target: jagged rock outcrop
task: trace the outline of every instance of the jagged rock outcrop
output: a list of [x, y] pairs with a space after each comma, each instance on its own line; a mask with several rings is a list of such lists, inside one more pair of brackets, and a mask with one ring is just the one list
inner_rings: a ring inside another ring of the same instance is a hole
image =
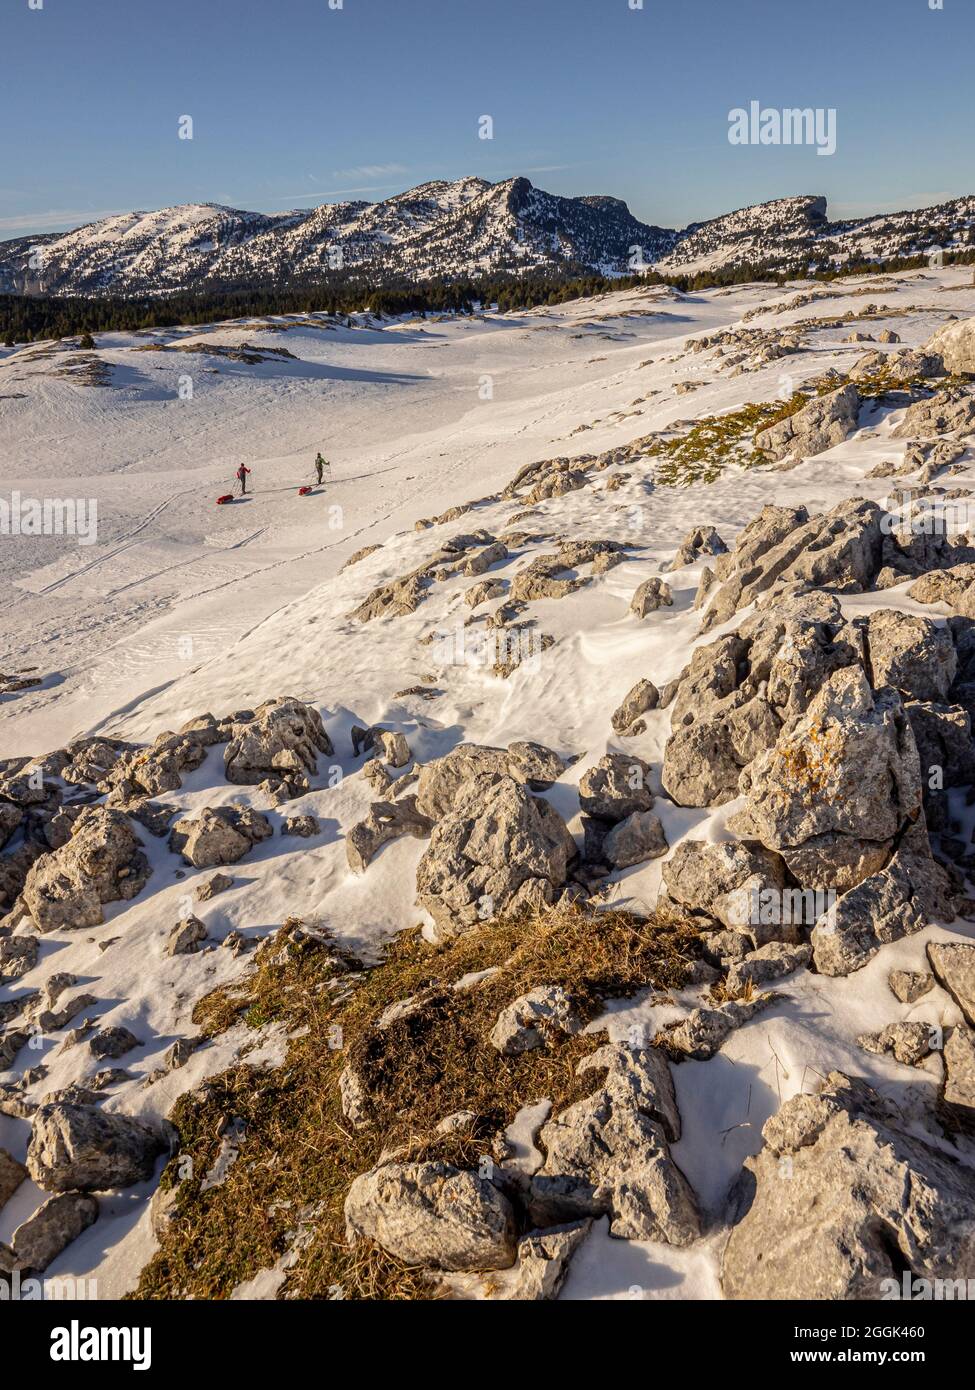
[[563, 986], [541, 986], [515, 1000], [502, 1011], [489, 1037], [489, 1043], [505, 1056], [512, 1056], [547, 1046], [548, 1039], [562, 1035], [572, 1035], [582, 1028], [583, 1022], [569, 994]]
[[523, 785], [505, 775], [486, 786], [481, 778], [460, 785], [455, 806], [434, 828], [429, 846], [417, 866], [417, 902], [431, 914], [441, 935], [450, 935], [497, 915], [550, 905], [566, 882], [568, 869], [576, 854], [574, 841], [558, 812], [545, 800], [532, 796]]
[[666, 745], [661, 779], [665, 790], [678, 805], [703, 806], [720, 804], [737, 796], [741, 774], [756, 756], [773, 746], [784, 722], [803, 711], [829, 675], [862, 659], [863, 638], [852, 624], [845, 624], [834, 597], [816, 593], [782, 602], [768, 612], [757, 613], [736, 632], [695, 650], [688, 666], [675, 683], [671, 709], [671, 735]]
[[243, 724], [232, 725], [231, 736], [224, 753], [224, 770], [227, 781], [239, 785], [256, 785], [268, 780], [275, 784], [284, 783], [293, 795], [308, 789], [310, 776], [316, 774], [318, 754], [332, 755], [334, 749], [317, 710], [291, 696], [267, 701], [256, 709], [253, 719]]
[[[557, 553], [538, 556], [521, 569], [512, 580], [510, 596], [514, 602], [525, 602], [541, 599], [561, 598], [589, 584], [592, 577], [609, 569], [622, 561], [626, 547], [617, 541], [578, 540], [561, 544]], [[588, 564], [592, 566], [590, 576], [561, 577]]]
[[799, 459], [817, 455], [846, 440], [857, 427], [860, 399], [856, 385], [849, 384], [825, 395], [813, 398], [805, 407], [755, 436], [755, 447], [775, 463], [790, 458]]
[[546, 1160], [531, 1180], [529, 1215], [540, 1226], [608, 1213], [611, 1234], [626, 1239], [659, 1240], [682, 1247], [700, 1236], [701, 1222], [694, 1194], [670, 1153], [669, 1144], [680, 1138], [680, 1120], [667, 1059], [657, 1049], [629, 1049], [620, 1044], [608, 1044], [582, 1060], [577, 1070], [580, 1075], [605, 1070], [605, 1078], [590, 1095], [559, 1113], [544, 1125], [537, 1140]]
[[433, 829], [434, 821], [417, 811], [417, 797], [412, 795], [397, 801], [377, 801], [372, 804], [366, 817], [351, 828], [346, 837], [346, 852], [350, 867], [357, 873], [364, 872], [382, 845], [394, 839], [407, 835], [424, 839]]
[[12, 1240], [12, 1249], [19, 1268], [41, 1272], [98, 1218], [98, 1201], [86, 1193], [66, 1192], [50, 1198], [29, 1218], [15, 1230]]
[[645, 678], [638, 681], [629, 691], [611, 718], [612, 727], [617, 734], [635, 736], [645, 730], [645, 723], [639, 720], [641, 715], [655, 708], [659, 702], [660, 692], [653, 682]]
[[534, 790], [544, 790], [561, 776], [568, 764], [554, 752], [540, 744], [529, 742], [517, 742], [504, 749], [472, 744], [460, 744], [443, 757], [433, 761], [420, 768], [417, 785], [416, 802], [418, 812], [436, 821], [454, 808], [459, 790], [464, 783], [475, 779], [483, 788], [508, 776]]
[[963, 388], [951, 387], [937, 391], [933, 396], [918, 401], [908, 407], [902, 420], [891, 432], [893, 438], [912, 438], [935, 435], [942, 436], [958, 433], [971, 433], [975, 425], [975, 395]]
[[963, 1167], [909, 1133], [869, 1086], [832, 1072], [821, 1094], [793, 1096], [764, 1126], [765, 1148], [745, 1163], [746, 1177], [740, 1196], [740, 1217], [725, 1248], [721, 1277], [724, 1296], [734, 1299], [857, 1300], [882, 1298], [886, 1289], [899, 1290], [904, 1268], [920, 1279], [968, 1279], [975, 1251], [975, 1193]]
[[693, 528], [685, 535], [678, 548], [674, 558], [667, 567], [672, 572], [693, 564], [702, 555], [718, 556], [726, 553], [728, 548], [714, 526], [707, 525]]
[[40, 857], [29, 871], [22, 892], [23, 904], [40, 932], [47, 932], [60, 928], [75, 929], [100, 925], [104, 921], [103, 906], [111, 902], [131, 900], [143, 889], [151, 874], [150, 866], [128, 818], [117, 810], [99, 806], [90, 806], [83, 809], [74, 823], [70, 840], [59, 849]]

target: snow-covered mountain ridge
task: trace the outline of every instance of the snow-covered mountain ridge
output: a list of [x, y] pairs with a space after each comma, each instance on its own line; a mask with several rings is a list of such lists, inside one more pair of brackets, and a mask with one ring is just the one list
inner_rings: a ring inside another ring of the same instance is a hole
[[793, 196], [755, 205], [677, 231], [638, 221], [622, 201], [608, 196], [560, 197], [537, 188], [521, 176], [494, 184], [472, 176], [451, 182], [432, 181], [375, 203], [351, 201], [270, 215], [211, 204], [194, 204], [118, 215], [63, 233], [0, 242], [0, 292], [69, 295], [163, 296], [180, 290], [279, 286], [314, 281], [343, 272], [363, 276], [375, 283], [573, 269], [623, 275], [644, 266], [677, 273], [760, 264], [789, 267], [962, 249], [972, 245], [975, 197], [963, 197], [929, 208], [830, 223], [823, 196]]

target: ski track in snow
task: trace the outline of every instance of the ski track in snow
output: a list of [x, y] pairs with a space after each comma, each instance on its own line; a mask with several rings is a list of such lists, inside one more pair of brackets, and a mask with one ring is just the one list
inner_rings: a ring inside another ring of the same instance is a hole
[[[888, 418], [862, 417], [860, 435], [788, 472], [728, 470], [712, 485], [647, 491], [653, 460], [625, 465], [631, 481], [606, 494], [598, 485], [532, 506], [525, 530], [623, 540], [632, 546], [629, 557], [584, 590], [530, 607], [539, 629], [557, 639], [539, 662], [505, 680], [467, 664], [435, 668], [435, 654], [417, 639], [469, 617], [461, 576], [434, 586], [413, 615], [359, 626], [346, 615], [376, 585], [414, 569], [451, 535], [483, 526], [497, 535], [529, 504], [485, 501], [457, 521], [417, 533], [415, 522], [501, 490], [525, 463], [604, 450], [681, 420], [773, 398], [785, 371], [799, 382], [830, 368], [844, 369], [864, 350], [834, 331], [811, 335], [807, 351], [734, 379], [709, 354], [682, 355], [684, 338], [737, 323], [748, 308], [785, 303], [794, 291], [772, 285], [673, 297], [665, 291], [621, 292], [601, 299], [476, 321], [338, 328], [333, 333], [224, 325], [205, 334], [211, 342], [283, 344], [300, 360], [207, 372], [208, 359], [131, 351], [153, 341], [144, 335], [99, 335], [99, 352], [130, 385], [89, 389], [32, 373], [16, 351], [0, 350], [0, 396], [7, 385], [28, 395], [0, 403], [0, 476], [4, 495], [98, 497], [100, 534], [90, 552], [69, 538], [3, 538], [0, 575], [11, 598], [0, 638], [3, 670], [35, 665], [52, 678], [43, 688], [0, 702], [0, 756], [43, 752], [85, 730], [144, 740], [210, 709], [215, 715], [290, 693], [319, 707], [337, 753], [323, 762], [308, 794], [279, 811], [268, 809], [256, 788], [230, 786], [222, 777], [222, 748], [165, 798], [184, 811], [233, 801], [256, 805], [277, 825], [285, 814], [315, 814], [322, 833], [307, 842], [273, 836], [232, 869], [236, 887], [201, 907], [189, 897], [208, 875], [180, 867], [163, 842], [142, 836], [154, 871], [147, 889], [131, 903], [106, 909], [106, 925], [41, 937], [41, 962], [13, 991], [39, 987], [53, 970], [69, 970], [100, 1000], [102, 1023], [127, 1025], [143, 1042], [123, 1060], [136, 1079], [113, 1092], [105, 1107], [133, 1113], [164, 1114], [184, 1090], [229, 1064], [244, 1041], [236, 1031], [199, 1050], [182, 1069], [144, 1090], [142, 1080], [176, 1038], [195, 1032], [189, 1013], [202, 994], [249, 968], [221, 950], [168, 959], [162, 948], [170, 927], [192, 904], [217, 942], [234, 928], [253, 938], [277, 928], [286, 913], [323, 921], [352, 949], [374, 957], [390, 933], [415, 923], [414, 870], [424, 846], [408, 838], [386, 846], [361, 879], [347, 870], [343, 831], [360, 819], [373, 799], [364, 779], [348, 776], [330, 788], [327, 762], [353, 774], [363, 764], [352, 757], [351, 725], [383, 722], [403, 730], [417, 759], [427, 762], [461, 741], [506, 744], [527, 737], [581, 757], [547, 795], [577, 832], [579, 778], [611, 746], [610, 713], [640, 676], [661, 684], [678, 674], [699, 638], [693, 607], [700, 564], [667, 575], [675, 604], [639, 621], [627, 610], [634, 589], [660, 570], [691, 525], [715, 523], [727, 542], [768, 500], [818, 510], [856, 493], [882, 499], [891, 484], [864, 475], [904, 443], [890, 440]], [[898, 1006], [885, 985], [890, 968], [922, 968], [926, 940], [975, 935], [961, 922], [887, 946], [864, 971], [833, 981], [803, 971], [779, 984], [782, 1000], [736, 1033], [713, 1061], [674, 1067], [684, 1133], [674, 1153], [716, 1225], [691, 1250], [610, 1239], [601, 1221], [573, 1262], [562, 1298], [718, 1298], [721, 1214], [743, 1159], [759, 1148], [761, 1123], [791, 1095], [831, 1069], [847, 1067], [895, 1095], [906, 1087], [936, 1087], [939, 1061], [907, 1074], [890, 1060], [862, 1053], [854, 1039], [899, 1017], [952, 1023], [954, 1006], [939, 989], [911, 1008]], [[101, 1217], [47, 1270], [49, 1275], [95, 1276], [101, 1298], [131, 1290], [154, 1246], [146, 1208], [153, 1183], [101, 1198]], [[913, 347], [951, 314], [975, 314], [975, 289], [938, 293], [962, 285], [962, 271], [901, 275], [871, 297], [893, 309], [923, 306], [909, 317], [870, 320], [868, 332], [891, 326]], [[720, 840], [733, 805], [699, 812], [657, 801], [671, 847], [683, 836]], [[616, 1001], [600, 1024], [624, 1038], [635, 1022], [653, 1027], [698, 1000], [686, 990], [667, 1012], [640, 999]], [[37, 1094], [79, 1080], [87, 1066], [82, 1048], [58, 1055], [59, 1037], [18, 1065], [51, 1069]], [[617, 903], [652, 904], [661, 880], [659, 860], [618, 874]], [[818, 315], [853, 314], [865, 304], [844, 281], [844, 296], [749, 322], [763, 327]], [[666, 711], [647, 715], [647, 731], [624, 745], [653, 764], [657, 777], [669, 725]], [[253, 469], [254, 494], [224, 509], [212, 501], [240, 460]], [[0, 1213], [0, 1241], [39, 1204], [41, 1194], [29, 1181]], [[309, 499], [295, 494], [320, 447], [333, 466], [333, 480]], [[597, 340], [581, 325], [615, 313], [633, 337]], [[22, 1158], [28, 1124], [0, 1116], [0, 1144]], [[844, 601], [851, 612], [870, 605], [913, 607], [899, 590]], [[517, 550], [491, 572], [509, 576], [545, 544]], [[182, 370], [194, 377], [193, 401], [176, 401], [175, 378]], [[283, 1040], [270, 1036], [253, 1061], [281, 1061]], [[394, 693], [418, 684], [432, 684], [444, 693], [430, 701]], [[340, 575], [348, 555], [366, 543], [382, 547]], [[676, 381], [701, 383], [691, 396], [675, 396]], [[492, 377], [493, 400], [480, 400], [478, 385]], [[975, 811], [959, 807], [968, 834]], [[423, 363], [438, 344], [435, 374]]]

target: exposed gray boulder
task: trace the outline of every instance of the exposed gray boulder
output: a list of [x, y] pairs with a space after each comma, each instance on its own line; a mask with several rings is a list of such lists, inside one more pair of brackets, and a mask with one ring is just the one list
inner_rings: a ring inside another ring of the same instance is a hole
[[35, 1113], [27, 1159], [28, 1172], [35, 1182], [47, 1192], [104, 1191], [148, 1180], [152, 1175], [157, 1157], [168, 1148], [166, 1140], [142, 1122], [121, 1114], [107, 1114], [93, 1107], [68, 1104], [44, 1104]]
[[309, 784], [308, 778], [316, 773], [318, 754], [332, 755], [334, 749], [316, 709], [292, 697], [268, 700], [257, 709], [252, 719], [245, 723], [233, 725], [224, 756], [224, 768], [227, 781], [241, 785], [257, 785], [267, 780], [284, 782], [292, 791], [306, 790]]
[[653, 811], [636, 811], [610, 829], [602, 844], [602, 857], [615, 869], [620, 870], [659, 857], [667, 852], [669, 847], [662, 824], [658, 816]]
[[[833, 853], [832, 836], [845, 836], [859, 846], [890, 843], [922, 814], [920, 771], [916, 746], [900, 697], [889, 689], [873, 695], [862, 669], [853, 666], [831, 675], [804, 715], [785, 724], [774, 748], [756, 758], [740, 781], [747, 805], [728, 822], [734, 831], [778, 851], [794, 850], [822, 837], [823, 862], [805, 864], [807, 887], [823, 881]], [[792, 866], [794, 874], [801, 866], [797, 860]]]
[[861, 592], [871, 587], [880, 568], [884, 541], [883, 512], [877, 504], [859, 497], [845, 500], [826, 513], [809, 517], [804, 508], [793, 509], [767, 506], [740, 534], [733, 554], [719, 558], [716, 572], [721, 584], [702, 617], [702, 630], [706, 631], [727, 621], [734, 613], [767, 595], [771, 604], [778, 594], [796, 587], [802, 590], [827, 589], [839, 592]]
[[943, 1094], [943, 1102], [950, 1122], [969, 1132], [975, 1131], [975, 1032], [965, 1026], [951, 1028], [947, 1033], [943, 1051], [945, 1074]]
[[891, 432], [892, 438], [912, 438], [935, 435], [943, 436], [960, 432], [971, 433], [975, 425], [975, 396], [964, 388], [950, 387], [936, 392], [932, 397], [918, 401], [908, 407], [901, 422]]
[[679, 1060], [681, 1055], [698, 1060], [708, 1060], [716, 1053], [731, 1034], [775, 1001], [776, 996], [769, 991], [745, 1000], [730, 1000], [717, 1007], [700, 1007], [693, 1009], [686, 1018], [669, 1025], [664, 1030], [665, 1044], [669, 1052]]
[[21, 978], [36, 966], [39, 952], [39, 938], [35, 935], [22, 934], [10, 937], [0, 937], [0, 979], [7, 982]]
[[727, 929], [747, 935], [759, 946], [773, 939], [787, 939], [794, 934], [779, 912], [779, 922], [762, 923], [762, 909], [766, 901], [781, 902], [785, 883], [785, 871], [781, 858], [761, 846], [734, 841], [714, 843], [684, 839], [662, 866], [663, 881], [672, 900], [690, 912], [717, 919]]
[[205, 924], [195, 916], [191, 915], [179, 921], [173, 928], [168, 937], [165, 950], [167, 955], [176, 956], [198, 952], [207, 936], [207, 930]]
[[128, 1029], [123, 1026], [111, 1026], [98, 1031], [89, 1041], [89, 1049], [92, 1055], [100, 1060], [116, 1059], [141, 1044], [139, 1039]]
[[786, 976], [809, 963], [812, 955], [811, 947], [805, 944], [793, 945], [777, 941], [772, 941], [745, 956], [743, 960], [734, 964], [728, 972], [727, 983], [730, 990], [735, 993], [740, 993], [749, 985], [763, 985]]
[[219, 894], [228, 890], [234, 886], [234, 880], [229, 876], [218, 872], [205, 882], [196, 887], [195, 894], [197, 901], [202, 902], [208, 901]]
[[633, 754], [609, 753], [600, 758], [597, 764], [584, 773], [579, 783], [579, 800], [582, 811], [595, 818], [617, 823], [639, 812], [649, 811], [655, 802], [650, 788], [651, 770], [648, 764]]
[[938, 981], [953, 997], [970, 1025], [975, 1026], [975, 945], [964, 943], [928, 942], [927, 953], [934, 974]]
[[456, 808], [441, 819], [417, 868], [417, 902], [429, 911], [441, 933], [449, 935], [496, 915], [549, 905], [566, 881], [568, 866], [576, 855], [575, 843], [559, 813], [546, 801], [530, 795], [525, 786], [506, 776], [485, 786], [482, 778], [469, 782], [458, 790]]
[[924, 346], [926, 350], [937, 354], [942, 358], [946, 371], [955, 374], [975, 374], [975, 318], [966, 318], [946, 323], [936, 330]]
[[372, 804], [366, 817], [351, 828], [346, 837], [346, 852], [350, 867], [357, 873], [364, 872], [382, 845], [394, 839], [407, 835], [423, 839], [432, 832], [434, 821], [417, 811], [417, 797], [410, 795], [396, 801], [377, 801]]
[[895, 1114], [886, 1114], [879, 1097], [868, 1087], [833, 1072], [820, 1096], [796, 1095], [763, 1128], [766, 1145], [759, 1155], [745, 1160], [747, 1179], [741, 1193], [742, 1218], [734, 1225], [723, 1257], [722, 1288], [727, 1298], [765, 1300], [872, 1300], [900, 1287], [902, 1269], [910, 1269], [915, 1278], [968, 1278], [975, 1255], [975, 1195], [964, 1168], [901, 1129]]
[[50, 1198], [26, 1221], [15, 1230], [12, 1241], [12, 1248], [20, 1268], [43, 1272], [56, 1257], [98, 1218], [98, 1201], [88, 1194], [77, 1192], [66, 1192]]
[[673, 559], [668, 568], [672, 571], [678, 570], [694, 563], [702, 555], [718, 556], [726, 553], [728, 548], [716, 529], [712, 526], [694, 527], [684, 536]]
[[888, 978], [888, 983], [891, 991], [900, 1002], [906, 1004], [912, 1004], [929, 992], [933, 988], [934, 982], [933, 976], [926, 972], [915, 972], [896, 970], [891, 972]]
[[631, 600], [630, 609], [636, 616], [642, 618], [664, 606], [673, 606], [673, 598], [670, 586], [658, 577], [652, 577], [645, 581], [636, 589]]
[[815, 397], [799, 411], [755, 436], [755, 448], [775, 462], [790, 458], [799, 459], [817, 455], [846, 440], [857, 427], [860, 399], [856, 386], [849, 384], [823, 396]]
[[21, 899], [38, 929], [44, 933], [60, 928], [76, 929], [100, 925], [104, 920], [103, 905], [116, 901], [130, 901], [141, 891], [151, 875], [150, 865], [128, 818], [119, 811], [101, 806], [84, 807], [74, 824], [70, 840], [61, 848], [39, 858], [28, 872]]
[[642, 732], [645, 726], [642, 722], [638, 723], [641, 715], [657, 706], [659, 699], [659, 691], [651, 680], [642, 679], [633, 686], [612, 716], [612, 728], [619, 734], [636, 734]]
[[355, 1179], [344, 1204], [348, 1239], [363, 1237], [376, 1242], [404, 1264], [453, 1271], [486, 1271], [511, 1267], [516, 1256], [514, 1212], [506, 1196], [484, 1178], [440, 1162], [410, 1164], [388, 1163]]
[[501, 1012], [489, 1038], [490, 1044], [506, 1057], [545, 1047], [553, 1036], [575, 1034], [584, 1024], [564, 986], [543, 986], [535, 989], [515, 1000]]
[[263, 814], [245, 806], [206, 807], [196, 816], [181, 819], [175, 823], [170, 834], [169, 847], [172, 852], [181, 854], [185, 862], [197, 868], [205, 868], [238, 862], [254, 845], [274, 834], [271, 825]]
[[858, 1035], [856, 1044], [866, 1051], [878, 1055], [889, 1055], [904, 1065], [916, 1066], [932, 1052], [932, 1031], [929, 1025], [919, 1022], [902, 1021], [889, 1024], [877, 1033]]
[[28, 1175], [25, 1167], [4, 1149], [0, 1148], [0, 1210], [3, 1207]]
[[627, 1239], [660, 1240], [683, 1247], [699, 1236], [701, 1225], [694, 1194], [670, 1153], [669, 1142], [679, 1137], [679, 1119], [667, 1059], [655, 1049], [631, 1049], [611, 1043], [584, 1059], [577, 1069], [580, 1074], [606, 1069], [605, 1079], [592, 1094], [553, 1117], [540, 1131], [538, 1142], [547, 1158], [531, 1181], [529, 1216], [542, 1226], [586, 1216], [610, 1215], [610, 1234]]
[[303, 838], [311, 838], [320, 834], [320, 823], [316, 817], [309, 814], [286, 817], [281, 826], [281, 834], [286, 837]]
[[812, 933], [815, 966], [820, 973], [832, 976], [846, 975], [863, 967], [883, 945], [924, 929], [930, 919], [953, 920], [955, 907], [944, 871], [932, 861], [923, 825], [919, 824], [907, 833], [887, 866], [839, 897], [818, 922]]
[[921, 701], [945, 702], [956, 674], [957, 658], [950, 630], [924, 618], [891, 610], [874, 611], [869, 617], [867, 638], [873, 687], [892, 686], [908, 697]]
[[590, 1231], [592, 1223], [589, 1219], [530, 1233], [519, 1242], [516, 1265], [512, 1279], [498, 1295], [503, 1301], [540, 1301], [553, 1300], [557, 1297], [567, 1275], [570, 1260], [576, 1249], [583, 1243]]
[[433, 820], [437, 820], [454, 809], [461, 786], [473, 779], [485, 787], [507, 776], [538, 791], [552, 784], [565, 770], [567, 763], [550, 749], [534, 742], [513, 743], [507, 750], [473, 744], [460, 744], [446, 755], [420, 768], [416, 796], [417, 811]]

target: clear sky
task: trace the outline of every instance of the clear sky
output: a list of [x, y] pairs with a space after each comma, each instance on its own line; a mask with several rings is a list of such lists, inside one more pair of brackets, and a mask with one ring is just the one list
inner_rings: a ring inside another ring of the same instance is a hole
[[[552, 193], [613, 193], [645, 221], [674, 226], [789, 193], [825, 193], [833, 218], [922, 205], [975, 191], [975, 0], [863, 0], [642, 0], [541, 0], [340, 0], [262, 0], [0, 0], [0, 238], [63, 229], [118, 211], [205, 200], [270, 211], [350, 198], [378, 199], [428, 179], [477, 174], [494, 181], [521, 173]], [[837, 152], [826, 158], [809, 147], [734, 147], [728, 143], [728, 112], [756, 100], [766, 107], [836, 108]], [[478, 117], [493, 116], [494, 139], [478, 140]], [[193, 117], [193, 140], [178, 140], [178, 120]]]

